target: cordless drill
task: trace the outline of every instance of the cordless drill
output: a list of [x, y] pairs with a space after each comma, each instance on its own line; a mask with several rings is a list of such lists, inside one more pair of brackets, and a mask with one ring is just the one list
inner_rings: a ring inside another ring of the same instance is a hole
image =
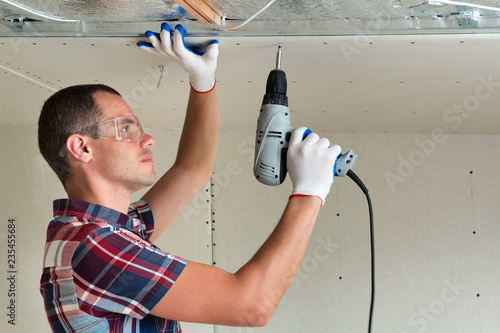
[[[286, 161], [287, 153], [290, 137], [295, 128], [291, 125], [287, 94], [287, 80], [285, 72], [281, 68], [282, 45], [279, 43], [276, 59], [276, 69], [272, 70], [269, 75], [267, 80], [266, 89], [257, 123], [255, 150], [254, 170], [254, 174], [258, 181], [267, 185], [279, 185], [283, 183], [287, 174]], [[345, 154], [339, 156], [337, 160], [334, 172], [335, 176], [345, 176], [356, 160], [357, 155], [351, 150]], [[304, 134], [303, 140], [312, 131], [308, 130]]]

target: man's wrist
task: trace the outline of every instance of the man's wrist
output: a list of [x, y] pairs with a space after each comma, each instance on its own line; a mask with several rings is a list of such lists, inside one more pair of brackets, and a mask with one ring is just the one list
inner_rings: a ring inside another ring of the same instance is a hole
[[319, 197], [314, 195], [300, 194], [293, 194], [289, 196], [289, 201], [292, 200], [297, 200], [308, 201], [313, 204], [318, 203], [320, 204], [320, 207], [322, 207], [324, 203], [322, 199]]
[[193, 90], [197, 93], [201, 93], [202, 94], [211, 92], [215, 88], [216, 84], [217, 80], [216, 82], [215, 76], [212, 81], [212, 79], [206, 83], [205, 82], [201, 84], [200, 85], [197, 81], [193, 86], [193, 79], [190, 79], [190, 85]]

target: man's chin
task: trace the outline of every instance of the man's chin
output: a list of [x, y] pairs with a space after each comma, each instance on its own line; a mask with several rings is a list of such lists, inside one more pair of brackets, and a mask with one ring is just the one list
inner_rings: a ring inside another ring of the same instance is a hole
[[153, 174], [148, 176], [144, 176], [141, 182], [138, 182], [138, 187], [141, 187], [135, 190], [138, 191], [151, 186], [155, 184], [156, 180], [156, 175], [153, 171]]
[[153, 170], [153, 174], [149, 177], [148, 178], [145, 182], [145, 185], [146, 187], [151, 186], [154, 184], [155, 184], [156, 180], [156, 174]]

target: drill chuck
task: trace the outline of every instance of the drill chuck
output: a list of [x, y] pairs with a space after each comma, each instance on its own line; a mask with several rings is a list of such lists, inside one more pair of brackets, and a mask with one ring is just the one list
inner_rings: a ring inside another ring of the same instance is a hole
[[288, 107], [287, 86], [287, 80], [285, 72], [279, 69], [275, 69], [270, 72], [267, 81], [266, 88], [266, 92], [264, 96], [262, 104], [273, 104], [282, 105]]

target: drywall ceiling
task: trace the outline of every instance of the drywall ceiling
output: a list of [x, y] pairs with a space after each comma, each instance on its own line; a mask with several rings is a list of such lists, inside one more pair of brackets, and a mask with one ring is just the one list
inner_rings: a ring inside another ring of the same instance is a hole
[[[470, 5], [431, 4], [427, 1], [406, 0], [384, 1], [276, 1], [252, 21], [238, 29], [231, 29], [270, 2], [266, 0], [240, 1], [212, 0], [225, 17], [224, 27], [198, 23], [173, 1], [150, 0], [54, 1], [29, 0], [17, 1], [0, 0], [0, 14], [4, 16], [0, 26], [0, 125], [36, 125], [40, 106], [54, 91], [72, 84], [100, 82], [111, 85], [121, 92], [146, 126], [181, 127], [188, 93], [187, 75], [173, 63], [142, 51], [135, 46], [147, 29], [159, 31], [160, 20], [169, 19], [173, 25], [180, 22], [188, 29], [190, 42], [202, 43], [217, 37], [221, 43], [217, 75], [222, 115], [222, 129], [254, 129], [268, 74], [274, 67], [278, 42], [283, 44], [283, 69], [288, 75], [290, 107], [294, 126], [305, 125], [317, 131], [415, 133], [430, 133], [441, 130], [447, 133], [480, 134], [500, 134], [500, 92], [500, 65], [497, 60], [500, 49], [498, 26], [497, 1], [475, 1]], [[159, 65], [166, 65], [168, 69], [158, 89]], [[487, 5], [493, 9], [480, 9], [477, 5]]]
[[[222, 116], [221, 121], [222, 129], [254, 129], [265, 89], [266, 76], [274, 67], [278, 42], [283, 44], [282, 68], [288, 76], [288, 93], [293, 125], [308, 126], [316, 131], [414, 133], [430, 133], [441, 130], [447, 133], [480, 134], [500, 134], [500, 61], [500, 34], [454, 35], [341, 36], [221, 37], [219, 62], [217, 76]], [[98, 82], [108, 84], [119, 90], [147, 127], [158, 126], [169, 128], [181, 128], [189, 89], [186, 73], [172, 62], [140, 50], [135, 44], [140, 38], [123, 37], [107, 38], [22, 38], [0, 38], [0, 97], [1, 122], [5, 125], [36, 125], [41, 104], [55, 91], [71, 84]], [[159, 65], [167, 65], [168, 69], [158, 89]], [[204, 42], [208, 38], [192, 37], [191, 42]], [[159, 23], [154, 23], [150, 29], [158, 28]]]

